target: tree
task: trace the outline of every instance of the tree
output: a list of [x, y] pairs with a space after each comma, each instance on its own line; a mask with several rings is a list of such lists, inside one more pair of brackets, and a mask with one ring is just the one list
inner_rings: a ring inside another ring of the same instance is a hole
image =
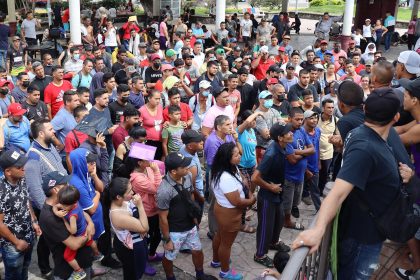
[[[281, 9], [282, 5], [282, 1], [287, 3], [289, 1], [287, 0], [281, 0], [283, 1], [275, 0], [249, 0], [248, 3], [253, 7], [268, 7], [271, 9]], [[287, 8], [287, 5], [286, 6]]]

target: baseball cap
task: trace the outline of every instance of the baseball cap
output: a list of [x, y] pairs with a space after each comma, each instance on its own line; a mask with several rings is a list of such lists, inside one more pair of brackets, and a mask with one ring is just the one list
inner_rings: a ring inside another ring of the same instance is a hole
[[400, 101], [396, 94], [393, 92], [392, 88], [379, 88], [374, 90], [373, 90], [366, 100], [364, 108], [365, 108], [365, 116], [369, 119], [373, 121], [382, 122], [387, 122], [391, 121], [394, 117], [400, 110]]
[[420, 79], [418, 78], [414, 80], [411, 80], [403, 78], [403, 79], [398, 80], [399, 84], [413, 95], [419, 98], [420, 98]]
[[10, 83], [8, 80], [4, 79], [0, 79], [0, 87], [2, 87]]
[[292, 68], [295, 69], [295, 66], [291, 63], [287, 63], [286, 65], [286, 69]]
[[315, 64], [314, 66], [315, 68], [325, 70], [324, 66], [320, 64]]
[[186, 157], [181, 154], [177, 152], [170, 152], [165, 159], [165, 167], [167, 171], [170, 171], [176, 169], [180, 167], [187, 167], [191, 164], [192, 158], [190, 157]]
[[237, 39], [235, 38], [230, 38], [229, 41], [231, 43], [236, 43], [237, 41]]
[[375, 48], [375, 44], [371, 43], [368, 45], [369, 50], [370, 49], [374, 49]]
[[88, 44], [87, 46], [86, 44], [84, 48], [86, 49], [84, 50], [91, 51], [93, 50], [93, 46]]
[[237, 72], [238, 75], [247, 74], [249, 74], [249, 72], [245, 67], [241, 67]]
[[232, 50], [237, 51], [241, 51], [241, 48], [238, 46], [237, 46]]
[[329, 43], [325, 40], [321, 40], [320, 45], [327, 44]]
[[285, 35], [284, 34], [283, 39], [289, 39], [290, 40], [291, 39], [290, 35]]
[[274, 64], [272, 65], [268, 68], [268, 71], [273, 72], [278, 72], [276, 73], [280, 72], [280, 67], [278, 65]]
[[157, 59], [161, 59], [159, 55], [155, 53], [153, 54], [152, 54], [150, 58], [152, 62], [153, 61]]
[[184, 60], [188, 58], [194, 58], [194, 56], [190, 54], [183, 54], [182, 57], [183, 61]]
[[309, 118], [310, 118], [315, 115], [317, 115], [319, 114], [311, 110], [306, 110], [304, 113], [304, 119]]
[[242, 62], [243, 59], [240, 57], [237, 58], [233, 61], [238, 62]]
[[223, 55], [221, 54], [225, 54], [225, 53], [224, 49], [219, 48], [219, 49], [216, 50], [216, 54]]
[[133, 22], [137, 21], [137, 16], [131, 16], [128, 18], [128, 22]]
[[368, 60], [365, 62], [365, 66], [372, 66], [373, 65], [373, 61], [372, 60]]
[[19, 36], [13, 36], [12, 39], [12, 41], [19, 40], [21, 40]]
[[13, 103], [9, 105], [8, 110], [8, 114], [12, 116], [20, 116], [26, 113], [27, 111], [28, 110], [24, 109], [20, 103]]
[[162, 72], [166, 70], [171, 70], [175, 68], [170, 64], [165, 64], [167, 63], [163, 64], [161, 67], [161, 70]]
[[96, 162], [98, 158], [99, 157], [95, 154], [89, 151], [87, 151], [86, 155], [86, 159], [87, 163], [89, 163]]
[[131, 58], [126, 58], [125, 57], [124, 62], [129, 65], [134, 65], [135, 63], [133, 59]]
[[186, 130], [182, 133], [181, 138], [182, 141], [185, 145], [190, 143], [195, 142], [195, 143], [203, 141], [203, 137], [200, 133], [195, 130], [189, 129], [190, 130]]
[[103, 44], [100, 44], [99, 47], [99, 49], [104, 49], [107, 47]]
[[140, 42], [138, 46], [140, 48], [146, 48], [147, 46], [148, 45], [144, 42]]
[[267, 81], [267, 85], [278, 84], [279, 82], [280, 81], [276, 78], [271, 78]]
[[267, 90], [263, 90], [265, 91], [260, 92], [259, 97], [258, 95], [259, 99], [266, 99], [266, 98], [271, 96], [272, 98], [272, 94]]
[[284, 46], [280, 46], [278, 49], [278, 51], [285, 52], [285, 47]]
[[171, 57], [177, 54], [176, 53], [173, 49], [170, 49], [166, 50], [166, 51], [165, 55], [169, 57]]
[[398, 62], [403, 63], [408, 73], [412, 74], [419, 74], [420, 72], [420, 56], [417, 52], [413, 51], [405, 51], [401, 52], [397, 60]]
[[262, 46], [259, 50], [260, 53], [268, 53], [268, 47], [266, 46]]
[[48, 195], [49, 191], [54, 187], [58, 185], [64, 185], [68, 184], [71, 178], [71, 175], [66, 175], [58, 171], [54, 171], [47, 174], [43, 177], [42, 187], [45, 194]]
[[366, 20], [365, 18], [365, 22], [368, 21], [370, 22], [371, 21], [368, 17]]
[[327, 50], [325, 53], [325, 55], [331, 55], [332, 57], [333, 53], [331, 51]]
[[200, 80], [199, 87], [200, 88], [202, 88], [207, 89], [211, 87], [211, 83], [210, 82], [206, 80], [202, 80], [201, 82]]
[[0, 167], [4, 170], [10, 167], [21, 167], [25, 165], [28, 160], [28, 158], [23, 152], [14, 150], [8, 150], [4, 152], [3, 152], [0, 157]]
[[290, 123], [286, 124], [276, 123], [271, 127], [270, 132], [270, 137], [274, 140], [276, 141], [279, 136], [282, 136], [290, 132], [292, 127]]

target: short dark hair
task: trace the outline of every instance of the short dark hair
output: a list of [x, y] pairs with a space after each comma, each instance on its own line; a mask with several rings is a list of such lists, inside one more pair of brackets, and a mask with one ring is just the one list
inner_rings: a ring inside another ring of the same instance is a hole
[[77, 94], [80, 95], [86, 92], [90, 93], [90, 90], [86, 87], [78, 87], [77, 90]]
[[168, 113], [171, 114], [178, 112], [182, 111], [181, 110], [181, 108], [177, 105], [170, 105], [168, 108]]
[[147, 134], [146, 129], [139, 125], [136, 125], [131, 128], [129, 132], [129, 137], [136, 139], [140, 137], [147, 137]]
[[124, 118], [129, 117], [139, 116], [139, 111], [133, 107], [131, 106], [129, 106], [124, 109], [123, 114]]
[[80, 198], [80, 194], [79, 190], [75, 187], [70, 185], [69, 186], [65, 186], [58, 191], [58, 200], [60, 204], [67, 205], [72, 205], [76, 203]]
[[95, 99], [102, 96], [102, 95], [107, 94], [108, 94], [106, 90], [102, 88], [97, 88], [99, 89], [94, 90], [93, 94]]
[[63, 68], [63, 67], [59, 65], [54, 65], [53, 67], [52, 65], [51, 72], [53, 73], [57, 71], [58, 70], [64, 69]]
[[130, 87], [126, 84], [119, 84], [117, 87], [117, 94], [119, 95], [130, 90]]
[[70, 48], [70, 53], [72, 54], [75, 52], [73, 51], [79, 50], [78, 47], [74, 47], [76, 46]]
[[295, 107], [291, 108], [291, 109], [289, 113], [289, 115], [291, 118], [295, 117], [296, 114], [302, 114], [304, 113], [302, 109], [299, 107]]
[[44, 130], [44, 125], [47, 123], [49, 123], [49, 120], [41, 119], [43, 120], [36, 120], [33, 122], [31, 124], [30, 129], [31, 127], [31, 132], [33, 139], [35, 139], [39, 137], [39, 133]]
[[76, 92], [72, 90], [68, 90], [64, 92], [63, 97], [63, 102], [65, 106], [68, 102], [72, 101], [73, 96], [76, 95]]
[[180, 96], [180, 92], [178, 88], [174, 87], [173, 87], [166, 93], [168, 94], [168, 98], [172, 98], [171, 97], [179, 94]]
[[236, 74], [231, 74], [228, 76], [228, 80], [234, 79], [238, 78], [238, 75]]
[[212, 66], [219, 66], [218, 62], [214, 61], [211, 61], [207, 62], [207, 68], [210, 68]]
[[88, 109], [83, 105], [79, 105], [81, 106], [76, 107], [73, 112], [73, 116], [76, 118], [80, 116], [79, 115], [83, 112], [88, 111]]
[[309, 71], [306, 69], [301, 69], [299, 72], [299, 77], [303, 76], [301, 75], [309, 74]]
[[86, 66], [88, 62], [91, 62], [93, 65], [93, 60], [89, 58], [86, 58], [83, 63], [84, 66]]
[[328, 98], [329, 99], [324, 99], [321, 104], [322, 104], [322, 108], [323, 107], [328, 103], [333, 103], [334, 105], [334, 101], [332, 99]]
[[114, 75], [114, 73], [110, 72], [108, 72], [104, 74], [102, 78], [103, 83], [107, 83], [111, 78], [115, 78]]
[[40, 91], [39, 87], [37, 85], [33, 84], [33, 85], [31, 84], [27, 89], [27, 93], [30, 94], [34, 92], [35, 91]]
[[302, 97], [309, 96], [313, 96], [313, 94], [311, 90], [309, 89], [305, 89], [302, 94]]
[[21, 81], [23, 76], [27, 76], [28, 74], [25, 72], [19, 72], [17, 76], [17, 79]]

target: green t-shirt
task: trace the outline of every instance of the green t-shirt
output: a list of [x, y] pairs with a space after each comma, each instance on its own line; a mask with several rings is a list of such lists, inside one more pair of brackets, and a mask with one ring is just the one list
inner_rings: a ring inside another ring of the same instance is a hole
[[181, 147], [183, 144], [181, 138], [182, 133], [184, 132], [184, 128], [182, 126], [180, 122], [177, 126], [172, 126], [174, 125], [169, 124], [168, 128], [163, 128], [162, 133], [162, 138], [166, 138], [168, 139], [168, 143], [167, 145], [168, 149], [168, 153], [173, 152], [178, 152]]

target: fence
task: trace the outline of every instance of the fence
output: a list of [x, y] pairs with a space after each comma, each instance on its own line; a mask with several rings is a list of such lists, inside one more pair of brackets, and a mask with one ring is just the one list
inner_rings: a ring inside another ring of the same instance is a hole
[[[332, 223], [330, 223], [327, 228], [319, 248], [314, 254], [308, 255], [309, 251], [309, 247], [300, 247], [294, 251], [281, 275], [281, 280], [322, 280], [327, 279], [329, 268], [329, 261], [330, 247], [332, 231]], [[316, 216], [311, 223], [310, 228], [314, 227], [317, 216]]]

